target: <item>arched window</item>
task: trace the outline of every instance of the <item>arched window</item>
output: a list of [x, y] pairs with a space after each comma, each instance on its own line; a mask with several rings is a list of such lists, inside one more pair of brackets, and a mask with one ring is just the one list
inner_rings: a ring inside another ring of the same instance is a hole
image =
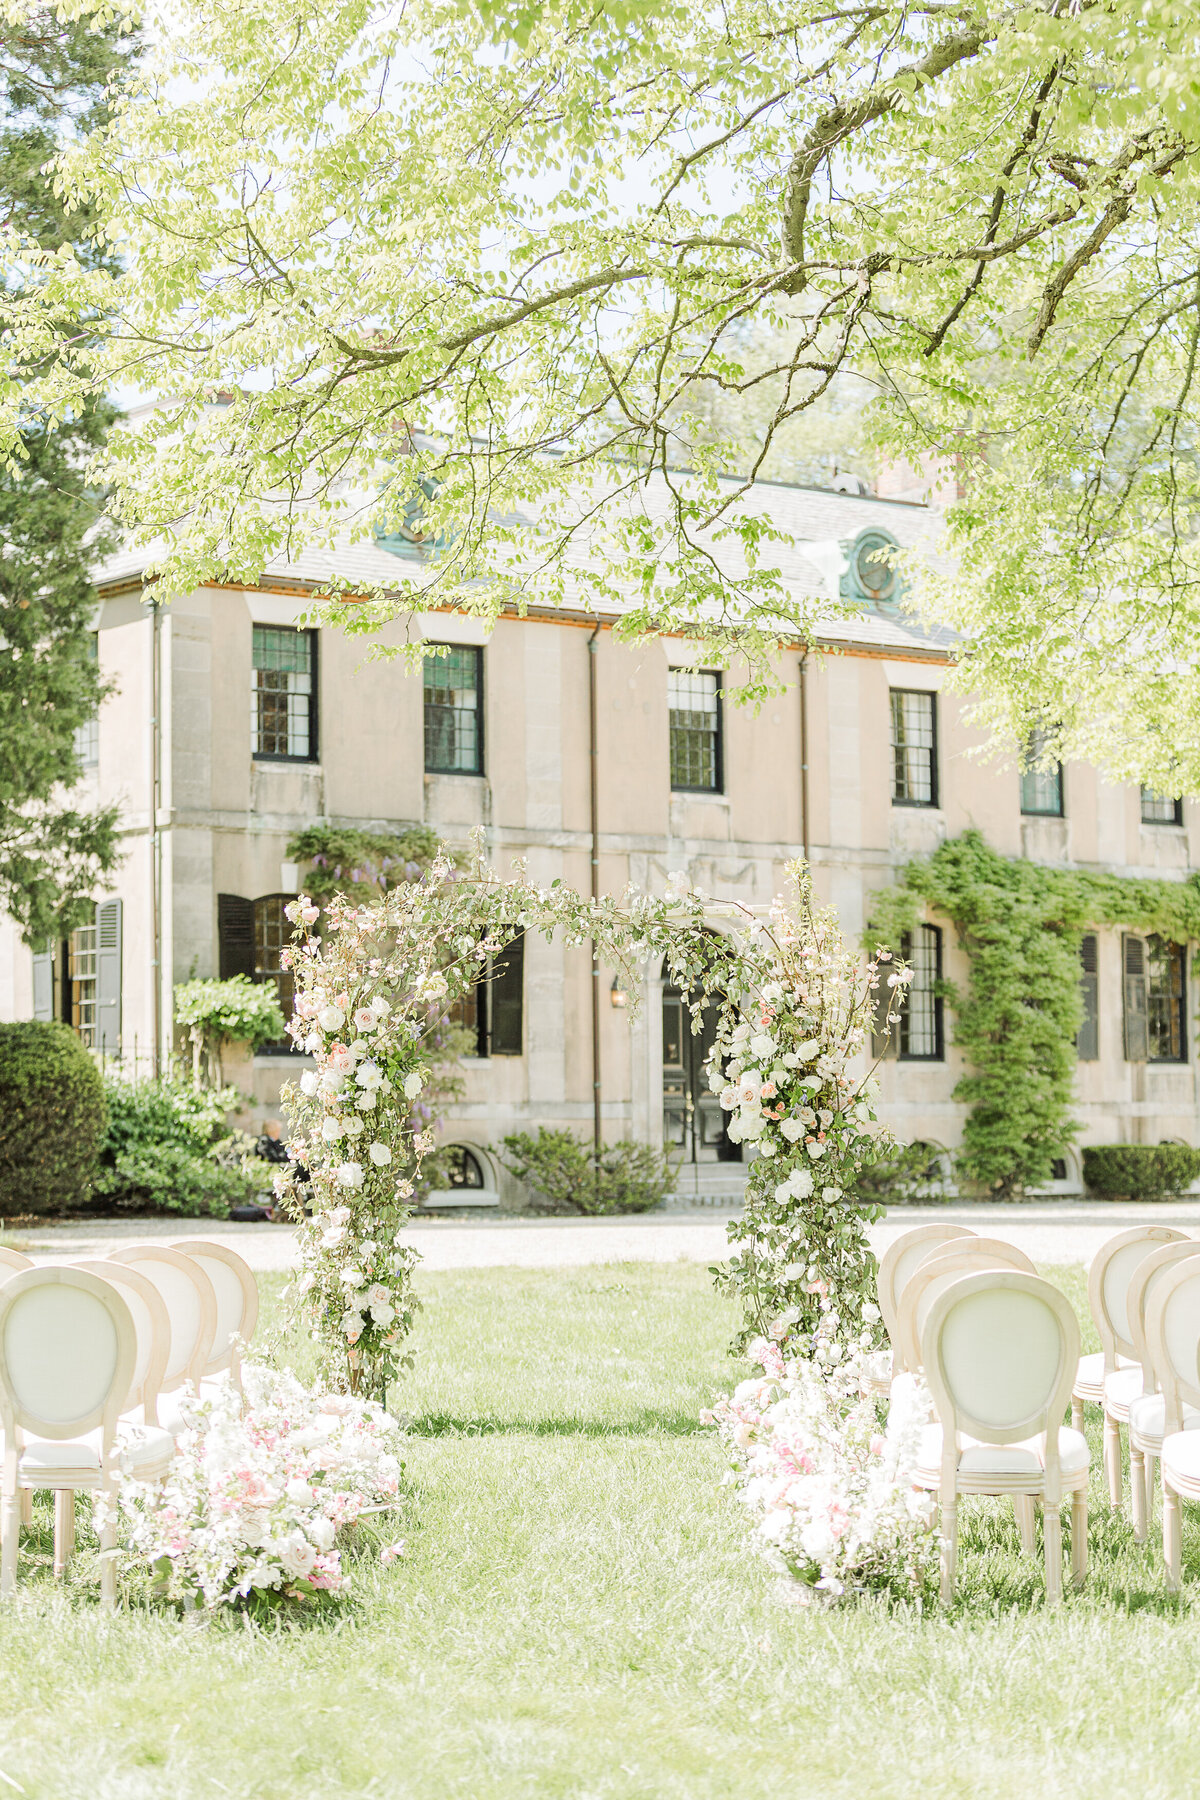
[[446, 1148], [446, 1186], [451, 1189], [468, 1189], [483, 1190], [486, 1185], [480, 1162], [473, 1152], [464, 1145], [451, 1145]]
[[899, 548], [894, 537], [885, 530], [876, 527], [862, 531], [852, 540], [843, 541], [842, 548], [847, 562], [839, 584], [842, 598], [873, 607], [882, 613], [893, 615], [897, 613], [904, 593], [904, 584], [899, 572], [887, 558], [886, 554]]

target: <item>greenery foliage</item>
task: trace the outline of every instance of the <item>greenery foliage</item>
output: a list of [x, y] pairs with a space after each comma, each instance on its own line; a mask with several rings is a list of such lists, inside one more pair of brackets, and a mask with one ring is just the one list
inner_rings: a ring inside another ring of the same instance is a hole
[[232, 1206], [250, 1201], [257, 1190], [270, 1186], [268, 1170], [248, 1159], [252, 1141], [243, 1133], [230, 1131], [226, 1115], [241, 1108], [241, 1096], [235, 1088], [203, 1089], [177, 1081], [133, 1080], [109, 1072], [104, 1083], [109, 1117], [93, 1188], [94, 1203], [106, 1210], [225, 1217]]
[[919, 1205], [941, 1202], [952, 1197], [946, 1192], [941, 1168], [936, 1159], [936, 1154], [927, 1143], [915, 1142], [894, 1149], [860, 1171], [853, 1184], [853, 1194], [856, 1201], [874, 1206]]
[[284, 1039], [286, 1025], [273, 984], [252, 982], [244, 974], [225, 979], [196, 979], [176, 985], [174, 992], [175, 1023], [186, 1029], [191, 1049], [193, 1083], [218, 1088], [223, 1087], [222, 1053], [225, 1043], [244, 1041], [252, 1047]]
[[104, 1086], [96, 1064], [72, 1028], [61, 1022], [31, 1021], [0, 1024], [0, 1215], [42, 1214], [81, 1207], [88, 1199], [107, 1120]]
[[503, 1164], [528, 1187], [530, 1210], [551, 1213], [602, 1214], [641, 1213], [660, 1205], [674, 1187], [674, 1171], [669, 1156], [648, 1145], [628, 1139], [604, 1145], [598, 1158], [593, 1144], [583, 1142], [569, 1130], [540, 1127], [536, 1133], [511, 1133], [501, 1140], [507, 1153]]
[[[414, 551], [352, 607], [339, 599], [362, 581], [350, 564], [336, 570], [327, 614], [357, 633], [437, 598], [489, 616], [510, 602], [619, 599], [628, 637], [682, 622], [716, 654], [740, 644], [758, 663], [783, 634], [809, 636], [829, 604], [781, 583], [770, 526], [725, 472], [771, 469], [773, 443], [847, 372], [870, 384], [872, 435], [890, 452], [958, 476], [947, 577], [930, 597], [968, 643], [969, 674], [1019, 741], [1040, 718], [1061, 719], [1094, 757], [1139, 764], [1146, 780], [1200, 784], [1193, 664], [1200, 575], [1190, 523], [1198, 497], [1195, 198], [1200, 161], [1200, 16], [1173, 0], [944, 5], [941, 0], [739, 0], [720, 9], [620, 0], [603, 8], [369, 0], [296, 8], [295, 0], [189, 0], [149, 9], [147, 75], [103, 130], [82, 139], [65, 178], [129, 251], [125, 271], [47, 267], [44, 309], [14, 309], [11, 331], [33, 357], [64, 314], [112, 318], [100, 353], [49, 368], [42, 392], [53, 411], [122, 387], [173, 396], [172, 408], [119, 434], [106, 461], [121, 519], [135, 530], [181, 520], [160, 562], [165, 590], [186, 593], [212, 579], [255, 579], [273, 556], [329, 542], [334, 524], [393, 532], [422, 507], [425, 554]], [[751, 426], [712, 431], [717, 394]], [[647, 470], [658, 470], [658, 500], [640, 504]], [[712, 550], [723, 530], [736, 540], [723, 566]]]
[[971, 1066], [955, 1088], [955, 1097], [970, 1104], [959, 1161], [964, 1176], [1002, 1197], [1049, 1179], [1051, 1163], [1074, 1138], [1075, 1039], [1082, 1021], [1079, 953], [1082, 934], [1088, 927], [1119, 926], [1184, 942], [1200, 938], [1200, 880], [1131, 879], [1049, 867], [1020, 858], [1003, 857], [974, 828], [942, 844], [931, 857], [907, 864], [899, 886], [872, 895], [865, 945], [870, 952], [882, 943], [898, 949], [926, 906], [952, 920], [970, 962], [966, 992], [947, 981], [943, 991], [957, 1018], [954, 1040]]
[[425, 825], [414, 825], [399, 831], [372, 831], [319, 824], [308, 826], [288, 840], [287, 856], [309, 867], [302, 881], [307, 893], [321, 906], [339, 892], [356, 902], [372, 899], [406, 881], [415, 880], [430, 866], [438, 850], [438, 835]]
[[1089, 1191], [1105, 1198], [1150, 1201], [1181, 1194], [1200, 1177], [1200, 1151], [1185, 1145], [1170, 1144], [1148, 1145], [1119, 1144], [1085, 1147], [1082, 1153], [1084, 1182]]
[[[6, 548], [0, 568], [0, 901], [34, 946], [91, 918], [97, 888], [119, 860], [116, 807], [63, 802], [79, 775], [76, 731], [94, 717], [106, 690], [92, 653], [95, 598], [90, 569], [113, 541], [101, 524], [99, 496], [89, 483], [85, 463], [102, 445], [116, 413], [104, 395], [96, 392], [55, 422], [25, 400], [34, 367], [12, 351], [11, 335], [4, 335], [16, 410], [14, 456], [0, 471], [0, 540]], [[25, 233], [45, 251], [65, 253], [99, 276], [115, 276], [117, 264], [94, 239], [95, 207], [70, 208], [54, 179], [53, 158], [68, 137], [101, 127], [110, 114], [109, 84], [127, 69], [134, 45], [121, 26], [66, 19], [37, 7], [18, 25], [9, 18], [0, 45], [0, 204], [9, 234]], [[31, 278], [30, 265], [0, 270], [0, 286], [11, 303]], [[48, 358], [38, 358], [39, 372], [54, 363], [61, 348], [61, 318], [51, 324]], [[87, 345], [86, 328], [72, 342], [73, 355]]]

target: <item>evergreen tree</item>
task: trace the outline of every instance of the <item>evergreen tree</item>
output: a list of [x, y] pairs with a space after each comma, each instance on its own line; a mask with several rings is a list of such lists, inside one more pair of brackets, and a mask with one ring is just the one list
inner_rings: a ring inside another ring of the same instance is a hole
[[[88, 916], [98, 887], [119, 858], [116, 806], [96, 807], [74, 792], [79, 776], [78, 732], [95, 714], [105, 691], [96, 665], [92, 628], [95, 595], [89, 570], [108, 543], [98, 494], [88, 488], [83, 467], [115, 416], [107, 401], [92, 399], [50, 429], [34, 413], [24, 419], [15, 471], [0, 471], [0, 902], [34, 943], [65, 932]], [[0, 46], [0, 213], [7, 225], [50, 249], [69, 242], [80, 260], [98, 267], [111, 266], [111, 254], [96, 240], [91, 209], [67, 210], [55, 190], [51, 162], [63, 142], [104, 122], [110, 82], [128, 65], [136, 45], [116, 28], [96, 32], [79, 23], [62, 23], [50, 11], [31, 17]]]

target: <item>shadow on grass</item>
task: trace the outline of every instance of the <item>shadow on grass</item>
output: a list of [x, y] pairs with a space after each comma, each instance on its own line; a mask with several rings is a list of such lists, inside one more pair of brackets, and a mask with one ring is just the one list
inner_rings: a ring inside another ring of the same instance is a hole
[[408, 1439], [464, 1438], [501, 1435], [536, 1437], [580, 1437], [596, 1439], [646, 1436], [662, 1438], [712, 1436], [710, 1429], [700, 1424], [696, 1414], [681, 1411], [665, 1412], [644, 1409], [624, 1420], [602, 1420], [580, 1415], [499, 1418], [480, 1417], [458, 1418], [442, 1413], [427, 1413], [413, 1416], [405, 1431]]

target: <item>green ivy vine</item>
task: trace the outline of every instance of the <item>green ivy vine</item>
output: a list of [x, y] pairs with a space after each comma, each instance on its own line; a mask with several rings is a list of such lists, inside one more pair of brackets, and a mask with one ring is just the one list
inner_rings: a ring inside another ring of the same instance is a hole
[[953, 1095], [970, 1106], [958, 1162], [962, 1176], [1002, 1198], [1049, 1179], [1052, 1164], [1078, 1133], [1073, 1113], [1077, 1034], [1082, 1020], [1079, 953], [1082, 934], [1091, 927], [1117, 926], [1183, 943], [1200, 939], [1200, 877], [1178, 881], [1132, 878], [1055, 868], [1000, 855], [973, 829], [943, 843], [931, 857], [908, 863], [898, 885], [871, 895], [865, 945], [870, 955], [882, 944], [896, 952], [927, 906], [952, 920], [971, 967], [965, 992], [946, 980], [941, 990], [956, 1019], [955, 1040], [970, 1064]]

